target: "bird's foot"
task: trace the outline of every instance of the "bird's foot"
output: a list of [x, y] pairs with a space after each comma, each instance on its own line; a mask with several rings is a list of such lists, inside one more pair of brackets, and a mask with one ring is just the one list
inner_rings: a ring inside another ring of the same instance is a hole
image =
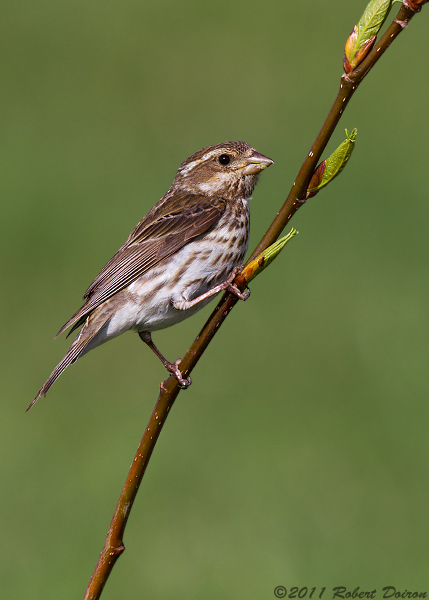
[[242, 271], [245, 265], [237, 265], [231, 272], [228, 276], [224, 284], [226, 290], [230, 292], [240, 299], [244, 301], [248, 299], [251, 293], [249, 287], [243, 294], [239, 289], [233, 282], [238, 273]]
[[178, 365], [182, 362], [180, 358], [173, 363], [166, 361], [164, 364], [165, 368], [171, 373], [172, 373], [177, 380], [181, 389], [187, 389], [191, 385], [192, 381], [191, 377], [183, 378], [180, 370]]

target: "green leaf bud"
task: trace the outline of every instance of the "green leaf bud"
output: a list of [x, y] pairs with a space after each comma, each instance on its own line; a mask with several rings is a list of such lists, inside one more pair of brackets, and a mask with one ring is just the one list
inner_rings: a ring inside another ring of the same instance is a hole
[[343, 63], [346, 74], [353, 71], [363, 60], [375, 43], [376, 37], [379, 31], [388, 15], [394, 0], [371, 0], [367, 6], [359, 22], [353, 29], [346, 43]]
[[270, 246], [247, 265], [243, 269], [240, 274], [246, 281], [248, 283], [267, 267], [278, 255], [287, 243], [298, 233], [296, 229], [293, 228], [287, 235], [280, 239]]
[[357, 132], [356, 128], [349, 133], [345, 128], [346, 138], [334, 152], [325, 160], [320, 163], [316, 169], [310, 181], [307, 191], [307, 199], [317, 194], [321, 189], [327, 185], [343, 170], [349, 159], [353, 150]]

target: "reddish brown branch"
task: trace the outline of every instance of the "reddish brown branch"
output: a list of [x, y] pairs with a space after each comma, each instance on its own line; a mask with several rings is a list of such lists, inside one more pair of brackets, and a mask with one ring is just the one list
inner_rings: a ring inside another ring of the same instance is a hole
[[[249, 259], [254, 258], [275, 242], [293, 215], [304, 203], [309, 182], [323, 152], [347, 105], [360, 83], [411, 19], [428, 0], [408, 0], [403, 3], [396, 17], [380, 40], [355, 70], [342, 76], [340, 88], [331, 110], [301, 168], [286, 200], [274, 220]], [[84, 600], [94, 600], [99, 598], [109, 575], [117, 559], [124, 552], [123, 537], [128, 517], [153, 450], [166, 419], [180, 390], [177, 380], [172, 376], [160, 385], [159, 397], [142, 439], [120, 496], [103, 549], [85, 594]], [[237, 298], [227, 292], [222, 298], [180, 364], [183, 377], [189, 375], [223, 322], [237, 302]], [[234, 279], [238, 287], [243, 291], [247, 282], [241, 274]]]

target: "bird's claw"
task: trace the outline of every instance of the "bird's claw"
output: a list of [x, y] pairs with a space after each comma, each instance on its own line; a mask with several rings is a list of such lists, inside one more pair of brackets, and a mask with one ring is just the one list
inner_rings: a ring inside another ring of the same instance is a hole
[[180, 358], [173, 363], [169, 363], [165, 365], [166, 369], [171, 373], [172, 373], [177, 380], [181, 389], [187, 389], [191, 385], [192, 381], [191, 377], [183, 378], [180, 370], [178, 365], [182, 362]]
[[226, 281], [227, 285], [226, 289], [241, 300], [246, 301], [249, 297], [251, 292], [249, 288], [247, 288], [247, 291], [243, 293], [239, 289], [233, 282], [238, 273], [239, 273], [243, 270], [244, 266], [242, 264], [235, 267], [229, 275]]
[[227, 289], [227, 290], [233, 294], [241, 300], [246, 301], [249, 297], [251, 292], [249, 288], [243, 293], [241, 292], [235, 284], [230, 284]]

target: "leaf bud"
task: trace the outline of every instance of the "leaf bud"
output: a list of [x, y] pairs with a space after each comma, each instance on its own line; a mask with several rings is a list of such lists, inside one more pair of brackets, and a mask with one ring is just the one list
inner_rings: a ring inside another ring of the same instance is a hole
[[346, 42], [343, 63], [346, 74], [352, 72], [363, 60], [373, 47], [378, 33], [388, 15], [392, 5], [395, 0], [371, 0], [367, 6], [358, 24], [353, 29]]
[[351, 156], [353, 150], [357, 132], [356, 128], [349, 134], [347, 129], [345, 130], [346, 134], [346, 138], [334, 152], [328, 158], [321, 162], [315, 170], [309, 184], [306, 197], [307, 199], [317, 194], [321, 189], [327, 185], [343, 170]]
[[275, 242], [248, 264], [244, 268], [240, 273], [248, 283], [267, 267], [278, 255], [287, 243], [299, 232], [293, 227], [292, 230], [285, 236]]

